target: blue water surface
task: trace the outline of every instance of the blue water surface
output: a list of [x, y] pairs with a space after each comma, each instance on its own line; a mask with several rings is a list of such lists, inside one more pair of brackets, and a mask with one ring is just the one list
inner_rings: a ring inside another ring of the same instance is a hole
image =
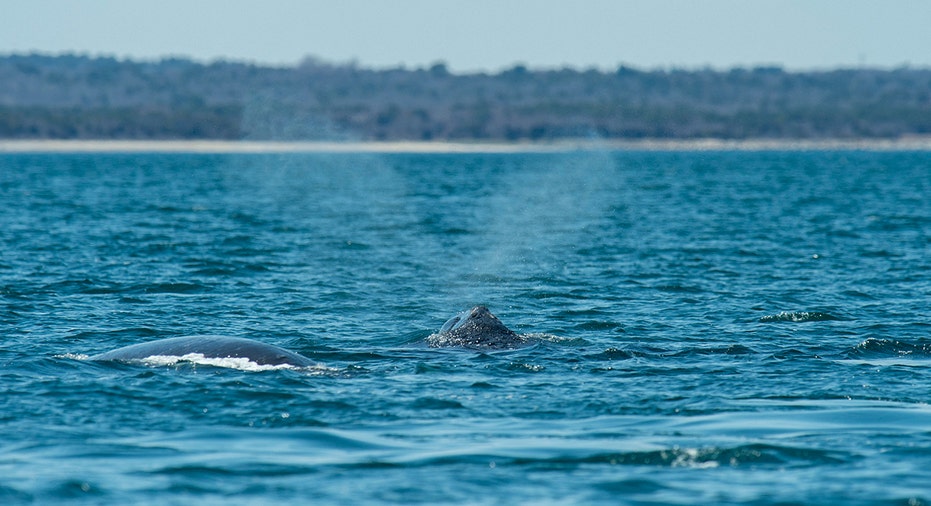
[[[931, 497], [931, 158], [927, 152], [577, 152], [538, 154], [0, 154], [0, 504], [173, 504], [366, 503], [573, 504], [927, 504]], [[162, 338], [203, 334], [251, 338], [297, 351], [321, 364], [309, 369], [252, 369], [184, 361], [159, 364], [96, 362], [86, 357], [118, 347]], [[508, 327], [532, 337], [528, 346], [502, 351], [429, 347], [424, 340], [452, 314], [485, 303]]]

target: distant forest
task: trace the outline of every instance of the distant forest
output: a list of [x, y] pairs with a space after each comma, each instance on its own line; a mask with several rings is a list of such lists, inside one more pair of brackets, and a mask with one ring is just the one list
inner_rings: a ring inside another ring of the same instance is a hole
[[310, 58], [292, 67], [274, 67], [232, 62], [201, 63], [176, 58], [153, 61], [132, 61], [74, 55], [52, 56], [34, 54], [0, 56], [0, 138], [101, 139], [388, 140], [441, 140], [540, 141], [573, 138], [635, 139], [751, 138], [766, 139], [887, 138], [931, 134], [931, 69], [850, 69], [791, 73], [777, 67], [726, 70], [643, 70], [622, 66], [611, 72], [571, 69], [533, 70], [519, 64], [498, 73], [453, 74], [441, 62], [427, 68], [367, 69], [351, 64], [331, 64]]

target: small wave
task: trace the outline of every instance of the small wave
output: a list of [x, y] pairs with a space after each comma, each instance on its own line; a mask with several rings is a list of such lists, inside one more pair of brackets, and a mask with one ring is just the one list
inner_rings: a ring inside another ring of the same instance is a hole
[[89, 359], [89, 355], [85, 354], [64, 353], [66, 354], [60, 354], [52, 356], [55, 358], [60, 358], [64, 359], [84, 361]]
[[132, 285], [127, 285], [111, 282], [84, 279], [82, 280], [70, 280], [51, 284], [44, 287], [44, 291], [65, 295], [72, 295], [76, 294], [89, 295], [135, 294], [187, 294], [207, 292], [210, 288], [202, 284], [179, 282], [173, 282]]
[[586, 358], [594, 360], [627, 360], [635, 357], [635, 355], [629, 351], [613, 347], [604, 350], [603, 352], [594, 354], [587, 355]]
[[460, 409], [465, 407], [458, 401], [442, 399], [431, 397], [423, 397], [416, 399], [412, 404], [413, 408], [427, 410], [437, 410]]
[[589, 460], [593, 462], [606, 462], [612, 464], [645, 465], [672, 467], [713, 468], [722, 466], [737, 467], [748, 465], [773, 465], [777, 466], [794, 465], [807, 465], [843, 462], [844, 459], [825, 451], [763, 444], [750, 444], [731, 448], [708, 447], [704, 448], [675, 448], [657, 451], [624, 453], [593, 456]]
[[885, 339], [869, 338], [864, 341], [856, 345], [847, 355], [851, 358], [857, 358], [872, 357], [881, 358], [904, 357], [931, 358], [931, 343], [925, 342], [915, 344], [892, 339]]
[[618, 333], [624, 333], [625, 331], [622, 326], [615, 322], [611, 321], [587, 321], [574, 326], [571, 329], [581, 331], [610, 331]]
[[706, 290], [700, 287], [691, 285], [675, 284], [669, 284], [665, 285], [659, 285], [655, 287], [659, 291], [671, 293], [702, 293]]
[[537, 341], [541, 341], [561, 344], [574, 343], [582, 340], [579, 338], [569, 338], [547, 333], [528, 333], [520, 335], [530, 342]]
[[529, 363], [525, 362], [516, 361], [508, 364], [505, 368], [507, 370], [516, 372], [539, 373], [545, 370], [545, 367], [542, 365]]
[[758, 353], [756, 350], [746, 346], [738, 344], [732, 344], [734, 345], [716, 347], [700, 348], [687, 349], [676, 353], [670, 356], [683, 357], [713, 355], [750, 355]]
[[105, 331], [86, 331], [78, 333], [71, 337], [77, 340], [89, 341], [104, 340], [102, 341], [119, 340], [145, 340], [163, 337], [160, 332], [155, 329], [148, 327], [131, 327]]
[[270, 270], [266, 265], [250, 263], [212, 262], [205, 261], [187, 266], [193, 269], [191, 273], [197, 276], [219, 277], [240, 276], [245, 276], [267, 272]]
[[585, 354], [584, 358], [590, 360], [604, 360], [608, 361], [617, 360], [625, 360], [639, 358], [661, 358], [673, 354], [670, 350], [653, 346], [637, 345], [628, 345], [621, 348], [612, 346], [607, 348], [600, 352]]
[[430, 458], [406, 463], [408, 467], [431, 466], [464, 462], [494, 460], [498, 466], [529, 466], [542, 468], [590, 465], [635, 466], [705, 469], [723, 467], [799, 467], [843, 463], [849, 458], [843, 452], [832, 452], [810, 448], [804, 448], [766, 444], [748, 444], [734, 447], [683, 447], [677, 446], [662, 450], [621, 452], [601, 452], [576, 456], [568, 455], [550, 458], [494, 456], [482, 454], [445, 455], [439, 458]]
[[763, 323], [780, 322], [790, 322], [794, 323], [820, 321], [826, 321], [839, 320], [839, 318], [824, 312], [809, 312], [805, 311], [789, 312], [784, 311], [773, 315], [762, 316], [759, 321]]
[[183, 294], [200, 293], [208, 290], [204, 285], [193, 283], [177, 282], [175, 283], [158, 283], [138, 286], [134, 289], [149, 294]]

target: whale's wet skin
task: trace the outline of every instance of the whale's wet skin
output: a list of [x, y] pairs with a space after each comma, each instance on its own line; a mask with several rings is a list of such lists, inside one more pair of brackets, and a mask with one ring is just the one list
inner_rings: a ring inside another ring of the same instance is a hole
[[476, 306], [455, 316], [447, 321], [436, 334], [427, 337], [428, 344], [435, 347], [452, 347], [502, 349], [516, 348], [527, 343], [528, 339], [506, 327], [501, 321], [484, 306]]
[[202, 336], [171, 338], [131, 345], [90, 357], [93, 361], [137, 361], [155, 357], [183, 357], [193, 355], [198, 355], [208, 358], [242, 358], [259, 365], [289, 365], [299, 367], [309, 367], [316, 363], [301, 355], [279, 347], [244, 338]]

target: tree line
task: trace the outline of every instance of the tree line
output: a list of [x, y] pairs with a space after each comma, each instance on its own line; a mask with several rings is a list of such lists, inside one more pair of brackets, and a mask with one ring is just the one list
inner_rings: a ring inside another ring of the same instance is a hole
[[442, 62], [423, 68], [368, 69], [352, 64], [332, 64], [309, 58], [295, 66], [279, 67], [224, 61], [201, 63], [182, 58], [142, 61], [75, 55], [0, 55], [0, 138], [114, 139], [377, 140], [447, 140], [536, 141], [573, 138], [638, 139], [683, 139], [702, 138], [749, 139], [889, 138], [931, 134], [931, 69], [840, 69], [824, 71], [790, 72], [778, 67], [682, 70], [643, 70], [621, 65], [613, 71], [562, 69], [540, 70], [518, 65], [497, 73], [452, 74]]

